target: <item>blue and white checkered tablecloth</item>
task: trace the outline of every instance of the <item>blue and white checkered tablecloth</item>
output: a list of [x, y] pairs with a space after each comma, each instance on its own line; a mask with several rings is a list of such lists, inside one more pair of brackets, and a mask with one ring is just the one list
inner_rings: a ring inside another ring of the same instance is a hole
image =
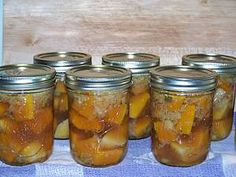
[[235, 133], [235, 124], [229, 137], [222, 141], [216, 142], [212, 142], [209, 155], [203, 163], [192, 167], [172, 167], [161, 164], [156, 161], [150, 150], [150, 138], [144, 139], [143, 140], [129, 141], [128, 153], [122, 162], [114, 166], [103, 168], [97, 168], [85, 167], [78, 164], [73, 160], [70, 154], [69, 144], [69, 140], [56, 140], [54, 144], [54, 150], [52, 155], [45, 163], [38, 163], [21, 167], [10, 166], [0, 162], [0, 177], [50, 177], [48, 176], [59, 177], [61, 176], [66, 177], [114, 177], [169, 177], [208, 177], [212, 176], [217, 177], [236, 177], [236, 166]]

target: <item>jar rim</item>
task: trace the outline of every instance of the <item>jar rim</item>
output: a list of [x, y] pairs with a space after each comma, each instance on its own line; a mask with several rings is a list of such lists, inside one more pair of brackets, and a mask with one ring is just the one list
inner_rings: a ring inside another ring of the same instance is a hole
[[113, 53], [107, 54], [102, 57], [102, 64], [105, 65], [119, 67], [127, 68], [131, 70], [132, 74], [136, 74], [149, 73], [150, 69], [154, 68], [160, 65], [160, 57], [157, 55], [152, 54], [148, 53], [134, 52], [123, 52], [118, 53]]
[[220, 74], [223, 73], [231, 73], [235, 74], [236, 70], [236, 58], [232, 56], [225, 55], [219, 54], [208, 54], [201, 53], [197, 54], [192, 54], [184, 55], [182, 58], [182, 64], [185, 65], [198, 67], [212, 70]]
[[152, 70], [151, 73], [151, 87], [156, 88], [158, 88], [172, 91], [191, 92], [195, 92], [206, 91], [215, 89], [216, 85], [216, 79], [217, 75], [215, 72], [205, 69], [188, 66], [176, 65], [170, 65], [168, 66], [162, 66]]
[[78, 65], [87, 65], [91, 64], [91, 60], [92, 58], [90, 54], [79, 52], [72, 52], [60, 51], [58, 52], [53, 52], [41, 53], [34, 56], [33, 59], [35, 64], [42, 64], [54, 67], [57, 73], [63, 73], [69, 69]]
[[128, 70], [124, 68], [106, 66], [102, 65], [82, 65], [84, 66], [79, 66], [72, 68], [67, 71], [66, 70], [65, 78], [65, 82], [67, 87], [71, 89], [92, 90], [107, 90], [117, 88], [128, 88], [131, 84], [131, 72]]
[[8, 65], [0, 66], [0, 90], [13, 90], [11, 91], [18, 90], [30, 90], [46, 88], [51, 87], [54, 85], [56, 72], [55, 69], [49, 66], [38, 64], [11, 64], [13, 65]]

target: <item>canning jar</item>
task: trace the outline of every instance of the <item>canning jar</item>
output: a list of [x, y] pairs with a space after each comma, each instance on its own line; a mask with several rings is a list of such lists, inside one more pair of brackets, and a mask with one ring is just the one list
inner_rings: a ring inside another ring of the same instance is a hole
[[67, 71], [66, 74], [65, 82], [68, 89], [69, 101], [69, 119], [70, 141], [70, 146], [72, 155], [76, 162], [86, 166], [97, 167], [103, 167], [116, 164], [123, 159], [127, 151], [128, 133], [128, 91], [131, 81], [131, 74], [127, 69], [102, 66], [87, 66], [82, 66], [73, 68]]
[[182, 61], [183, 65], [189, 65], [209, 69], [216, 72], [218, 75], [218, 80], [216, 92], [214, 97], [213, 114], [213, 121], [211, 137], [212, 140], [221, 140], [225, 138], [230, 134], [232, 127], [233, 118], [234, 110], [234, 105], [235, 95], [234, 90], [236, 71], [236, 58], [230, 56], [211, 54], [191, 54], [183, 56]]
[[126, 68], [131, 70], [132, 76], [132, 81], [133, 83], [129, 91], [130, 96], [129, 119], [129, 139], [138, 139], [145, 138], [150, 136], [151, 127], [150, 106], [150, 89], [149, 84], [150, 76], [149, 71], [153, 68], [159, 66], [160, 61], [160, 57], [152, 54], [144, 53], [134, 53], [131, 52], [127, 53], [116, 53], [104, 55], [102, 58], [102, 63], [105, 65], [121, 67]]
[[15, 65], [6, 65], [0, 67], [0, 160], [11, 165], [24, 165], [47, 160], [52, 152], [53, 140], [53, 96], [55, 77], [55, 70], [50, 67], [42, 65], [24, 64], [17, 64]]
[[164, 66], [151, 71], [151, 111], [153, 126], [151, 135], [152, 151], [157, 160], [165, 164], [173, 166], [190, 166], [201, 163], [207, 156], [210, 143], [210, 134], [212, 122], [212, 108], [214, 91], [216, 84], [216, 76], [214, 72], [207, 70], [186, 66]]
[[55, 132], [54, 134], [54, 138], [59, 139], [68, 139], [69, 137], [68, 111], [68, 98], [66, 88], [64, 84], [64, 77], [66, 70], [76, 66], [91, 64], [91, 56], [88, 54], [76, 52], [52, 52], [48, 53], [42, 53], [34, 56], [34, 63], [42, 64], [47, 65], [53, 67], [56, 71], [56, 86], [54, 94], [54, 128]]

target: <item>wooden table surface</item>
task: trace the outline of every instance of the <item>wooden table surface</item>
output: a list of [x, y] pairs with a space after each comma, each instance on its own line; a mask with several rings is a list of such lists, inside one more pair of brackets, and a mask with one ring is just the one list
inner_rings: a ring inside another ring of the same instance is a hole
[[134, 0], [115, 0], [111, 1], [101, 0], [73, 0], [69, 1], [65, 0], [5, 0], [4, 3], [4, 64], [15, 63], [31, 63], [33, 55], [44, 52], [55, 51], [77, 51], [89, 53], [93, 56], [93, 63], [97, 64], [101, 62], [101, 55], [113, 52], [134, 51], [154, 53], [161, 56], [161, 64], [180, 64], [182, 55], [190, 53], [208, 52], [213, 53], [221, 53], [236, 56], [236, 0], [148, 0], [142, 0], [138, 1]]

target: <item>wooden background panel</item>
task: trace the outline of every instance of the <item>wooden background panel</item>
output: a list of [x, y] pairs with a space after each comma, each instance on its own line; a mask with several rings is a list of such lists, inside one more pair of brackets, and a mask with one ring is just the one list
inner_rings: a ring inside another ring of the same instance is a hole
[[161, 56], [161, 64], [180, 64], [181, 56], [188, 53], [210, 52], [211, 53], [222, 53], [236, 56], [236, 0], [230, 0], [148, 0], [150, 1], [142, 0], [138, 1], [134, 0], [125, 1], [121, 0], [107, 1], [109, 0], [73, 0], [69, 1], [63, 0], [4, 0], [4, 63], [31, 63], [33, 55], [43, 52], [56, 51], [79, 51], [88, 53], [92, 55], [95, 64], [100, 63], [102, 55], [113, 52], [130, 51], [136, 51], [153, 53]]

